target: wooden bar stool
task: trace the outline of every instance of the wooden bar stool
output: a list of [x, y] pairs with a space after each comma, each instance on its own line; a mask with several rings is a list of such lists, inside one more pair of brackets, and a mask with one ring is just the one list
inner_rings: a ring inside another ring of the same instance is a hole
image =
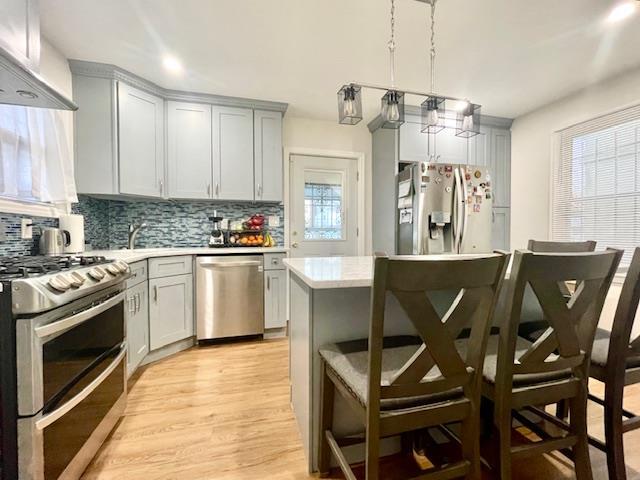
[[[588, 388], [589, 358], [599, 317], [610, 285], [622, 255], [622, 251], [610, 250], [599, 253], [550, 254], [516, 250], [510, 278], [507, 284], [505, 311], [496, 312], [501, 317], [499, 338], [490, 337], [484, 369], [483, 395], [494, 403], [494, 421], [498, 444], [498, 460], [494, 463], [501, 479], [512, 479], [511, 459], [537, 455], [551, 451], [572, 448], [577, 480], [592, 479], [588, 445], [586, 407]], [[570, 409], [570, 423], [568, 435], [562, 437], [545, 439], [539, 442], [515, 446], [511, 442], [513, 413], [525, 408], [556, 403], [562, 400], [568, 401]], [[538, 299], [548, 326], [544, 332], [534, 343], [518, 336], [524, 292], [528, 284]], [[559, 284], [573, 279], [579, 286], [568, 301]]]
[[640, 428], [640, 417], [623, 408], [624, 388], [629, 385], [640, 383], [640, 336], [631, 340], [632, 332], [640, 299], [640, 248], [636, 248], [624, 282], [618, 302], [611, 332], [598, 328], [591, 356], [590, 376], [605, 384], [605, 399], [590, 394], [589, 398], [603, 406], [605, 411], [605, 444], [591, 437], [590, 443], [606, 453], [610, 479], [623, 480], [627, 478], [626, 474], [623, 437], [624, 433]]
[[[429, 257], [388, 257], [376, 254], [371, 302], [368, 349], [357, 348], [358, 342], [325, 345], [320, 350], [323, 372], [319, 447], [319, 470], [323, 476], [329, 472], [332, 453], [346, 478], [356, 480], [341, 447], [342, 439], [335, 439], [333, 432], [333, 407], [335, 390], [345, 398], [365, 427], [365, 468], [367, 480], [377, 480], [379, 476], [379, 455], [380, 439], [451, 422], [462, 422], [462, 460], [433, 470], [419, 477], [426, 479], [446, 479], [460, 477], [480, 479], [479, 426], [479, 410], [481, 375], [491, 318], [508, 259], [508, 254], [499, 253], [485, 256]], [[383, 338], [387, 295], [394, 295], [421, 336], [421, 344], [399, 343], [397, 338]], [[442, 319], [428, 297], [430, 291], [456, 290], [460, 292]], [[471, 330], [464, 354], [458, 351], [456, 339], [461, 330], [470, 326]]]

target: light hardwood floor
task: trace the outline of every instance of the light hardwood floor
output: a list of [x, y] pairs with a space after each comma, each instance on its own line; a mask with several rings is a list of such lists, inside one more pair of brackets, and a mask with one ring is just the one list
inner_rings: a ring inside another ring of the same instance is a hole
[[[127, 410], [124, 417], [85, 473], [82, 479], [119, 480], [187, 479], [192, 480], [304, 479], [315, 478], [306, 473], [306, 464], [294, 417], [289, 405], [288, 364], [288, 342], [284, 340], [265, 341], [194, 348], [144, 368], [129, 393]], [[561, 480], [575, 478], [567, 462], [558, 456], [546, 456], [514, 465], [515, 478], [522, 480]], [[629, 480], [640, 480], [640, 430], [625, 436]], [[604, 455], [592, 449], [595, 480], [606, 479], [606, 463]], [[590, 432], [602, 435], [602, 410], [592, 405], [590, 409]], [[640, 388], [629, 391], [628, 408], [640, 411]], [[391, 466], [388, 471], [399, 471]]]

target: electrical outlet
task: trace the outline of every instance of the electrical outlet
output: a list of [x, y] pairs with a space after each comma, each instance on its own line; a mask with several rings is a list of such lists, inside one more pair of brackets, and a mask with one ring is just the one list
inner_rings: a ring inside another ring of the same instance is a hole
[[21, 238], [24, 239], [32, 239], [33, 237], [33, 224], [32, 219], [24, 218], [22, 219], [21, 220]]
[[269, 227], [279, 227], [280, 225], [280, 217], [278, 216], [269, 216], [268, 219], [268, 223]]

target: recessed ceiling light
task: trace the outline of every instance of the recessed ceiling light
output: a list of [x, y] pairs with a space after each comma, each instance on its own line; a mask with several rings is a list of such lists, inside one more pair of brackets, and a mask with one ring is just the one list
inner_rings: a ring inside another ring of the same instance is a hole
[[630, 16], [635, 12], [636, 8], [636, 2], [627, 2], [616, 5], [611, 11], [608, 17], [608, 21], [613, 23], [621, 21]]
[[181, 62], [177, 59], [174, 57], [169, 56], [165, 57], [163, 61], [163, 65], [167, 70], [172, 72], [175, 73], [180, 73], [183, 69]]

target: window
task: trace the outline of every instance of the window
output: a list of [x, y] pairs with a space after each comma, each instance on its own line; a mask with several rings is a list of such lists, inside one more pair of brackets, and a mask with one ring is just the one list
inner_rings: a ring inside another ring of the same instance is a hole
[[614, 247], [624, 249], [625, 253], [621, 266], [626, 267], [630, 262], [633, 248], [640, 245], [640, 105], [591, 120], [558, 132], [559, 155], [553, 170], [552, 239], [560, 241], [596, 240], [599, 248]]
[[8, 105], [0, 105], [0, 208], [4, 211], [39, 214], [44, 213], [52, 214], [71, 203], [77, 201], [73, 171], [73, 163], [67, 126], [71, 120], [70, 113], [51, 110]]
[[343, 204], [343, 173], [308, 170], [305, 173], [305, 187], [304, 191], [305, 205], [305, 227], [304, 236], [305, 240], [344, 240], [344, 233], [342, 220]]

